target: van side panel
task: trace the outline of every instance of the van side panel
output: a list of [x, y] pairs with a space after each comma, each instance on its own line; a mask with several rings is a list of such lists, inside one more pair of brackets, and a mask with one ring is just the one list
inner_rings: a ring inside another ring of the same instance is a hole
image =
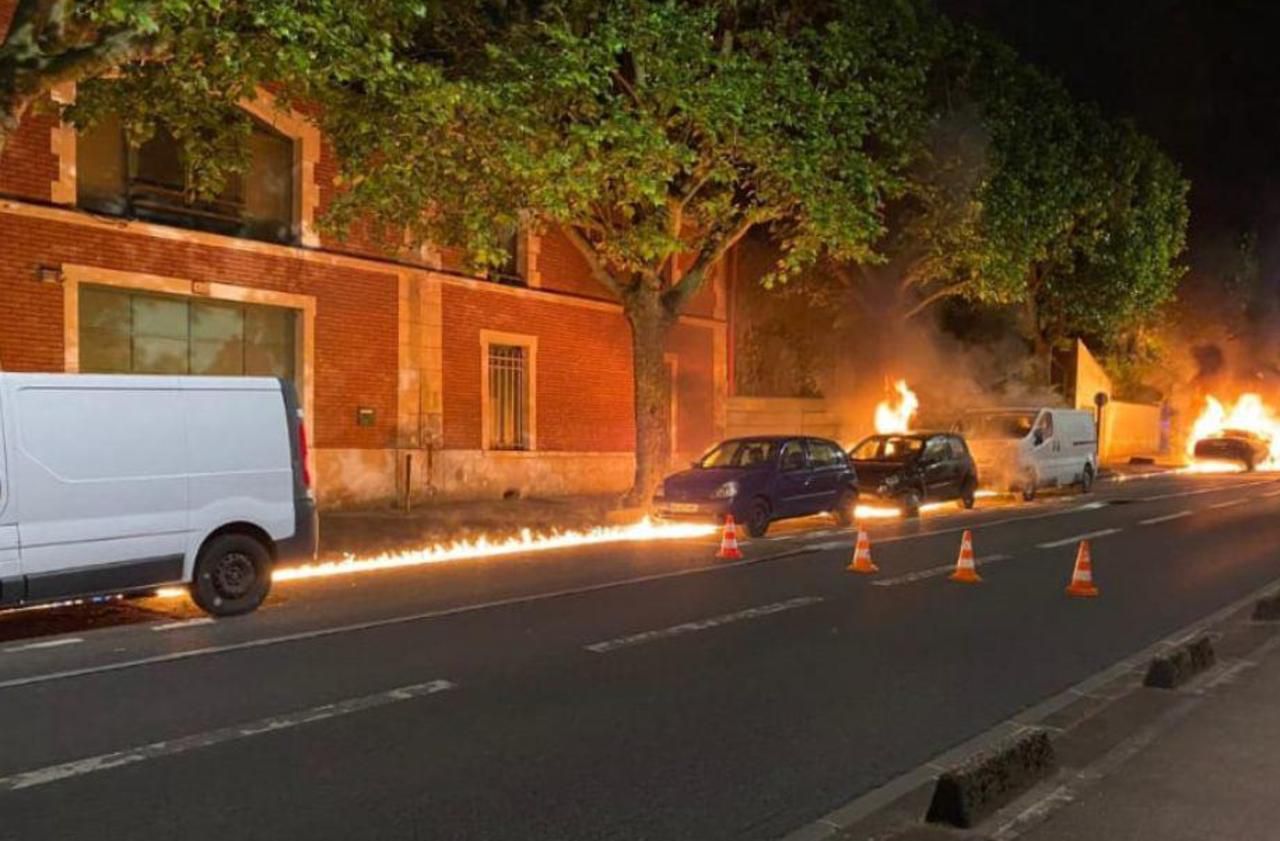
[[7, 467], [6, 442], [11, 436], [6, 429], [7, 380], [0, 374], [0, 604], [16, 602], [25, 597], [25, 586], [20, 575], [18, 545], [18, 531], [16, 521], [16, 506], [13, 501], [14, 489]]
[[10, 468], [21, 490], [16, 499], [22, 568], [31, 600], [180, 581], [188, 540], [186, 449], [181, 388], [174, 378], [131, 378], [125, 383], [105, 377], [22, 378], [9, 392], [15, 437]]
[[295, 530], [293, 461], [284, 400], [276, 381], [259, 381], [187, 382], [182, 402], [188, 448], [191, 540], [188, 547], [186, 573], [189, 578], [197, 550], [210, 533], [229, 523], [246, 522], [259, 527], [275, 542], [292, 536]]

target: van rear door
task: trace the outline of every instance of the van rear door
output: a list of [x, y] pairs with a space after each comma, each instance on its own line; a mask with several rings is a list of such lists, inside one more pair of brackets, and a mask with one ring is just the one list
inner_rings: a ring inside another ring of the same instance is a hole
[[6, 448], [5, 378], [0, 375], [0, 604], [16, 601], [22, 597], [18, 550], [18, 531], [16, 523], [15, 506], [12, 501], [12, 487], [7, 469]]
[[180, 382], [166, 377], [50, 376], [15, 377], [17, 385], [9, 389], [6, 410], [11, 416], [10, 470], [22, 490], [17, 500], [22, 565], [29, 601], [137, 589], [181, 580], [188, 537], [188, 505], [187, 452]]

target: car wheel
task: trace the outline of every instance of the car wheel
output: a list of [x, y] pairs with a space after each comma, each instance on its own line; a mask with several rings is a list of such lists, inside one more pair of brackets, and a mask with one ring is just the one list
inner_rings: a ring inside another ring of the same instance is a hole
[[856, 509], [858, 497], [856, 491], [846, 489], [841, 495], [835, 508], [832, 512], [838, 524], [843, 527], [848, 527], [856, 523]]
[[962, 486], [960, 498], [960, 503], [964, 509], [972, 509], [976, 501], [976, 481], [971, 477], [965, 480]]
[[770, 508], [766, 500], [758, 499], [752, 503], [748, 513], [746, 525], [748, 534], [753, 538], [761, 538], [765, 536], [770, 524]]
[[1020, 490], [1023, 501], [1030, 502], [1034, 500], [1036, 495], [1036, 479], [1034, 474], [1027, 474], [1022, 481]]
[[1095, 478], [1093, 466], [1086, 464], [1082, 473], [1082, 477], [1080, 485], [1082, 494], [1087, 494], [1091, 492]]
[[909, 518], [916, 518], [920, 516], [921, 496], [919, 492], [913, 490], [908, 492], [903, 496], [902, 507], [905, 516]]
[[1244, 470], [1247, 472], [1253, 472], [1256, 466], [1252, 457], [1247, 457], [1243, 460]]
[[208, 541], [198, 554], [190, 590], [193, 601], [206, 612], [215, 616], [224, 617], [244, 614], [255, 610], [265, 599], [270, 589], [271, 558], [267, 548], [257, 539], [244, 533], [226, 533]]

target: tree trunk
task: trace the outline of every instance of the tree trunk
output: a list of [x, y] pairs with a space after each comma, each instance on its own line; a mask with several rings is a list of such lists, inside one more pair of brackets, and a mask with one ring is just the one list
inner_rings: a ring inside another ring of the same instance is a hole
[[664, 357], [667, 336], [674, 320], [663, 305], [658, 290], [642, 287], [627, 296], [624, 308], [632, 334], [635, 428], [635, 473], [632, 487], [624, 499], [624, 504], [631, 507], [648, 505], [668, 465], [670, 453], [670, 440], [668, 372]]

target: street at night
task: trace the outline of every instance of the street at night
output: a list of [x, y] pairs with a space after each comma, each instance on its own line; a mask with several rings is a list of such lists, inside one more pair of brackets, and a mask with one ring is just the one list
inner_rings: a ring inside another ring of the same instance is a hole
[[[1094, 496], [1053, 495], [1032, 506], [1003, 505], [878, 524], [870, 529], [877, 576], [849, 574], [852, 535], [817, 521], [748, 544], [743, 562], [716, 562], [714, 540], [615, 546], [285, 584], [254, 617], [211, 624], [182, 613], [139, 624], [10, 642], [0, 663], [0, 702], [13, 722], [0, 766], [5, 838], [483, 838], [502, 839], [775, 838], [784, 836], [1275, 581], [1280, 479], [1261, 475], [1156, 476], [1100, 485]], [[1091, 539], [1099, 598], [1081, 601], [1064, 594], [1080, 538]], [[963, 529], [972, 529], [982, 584], [965, 586], [947, 580]]]

